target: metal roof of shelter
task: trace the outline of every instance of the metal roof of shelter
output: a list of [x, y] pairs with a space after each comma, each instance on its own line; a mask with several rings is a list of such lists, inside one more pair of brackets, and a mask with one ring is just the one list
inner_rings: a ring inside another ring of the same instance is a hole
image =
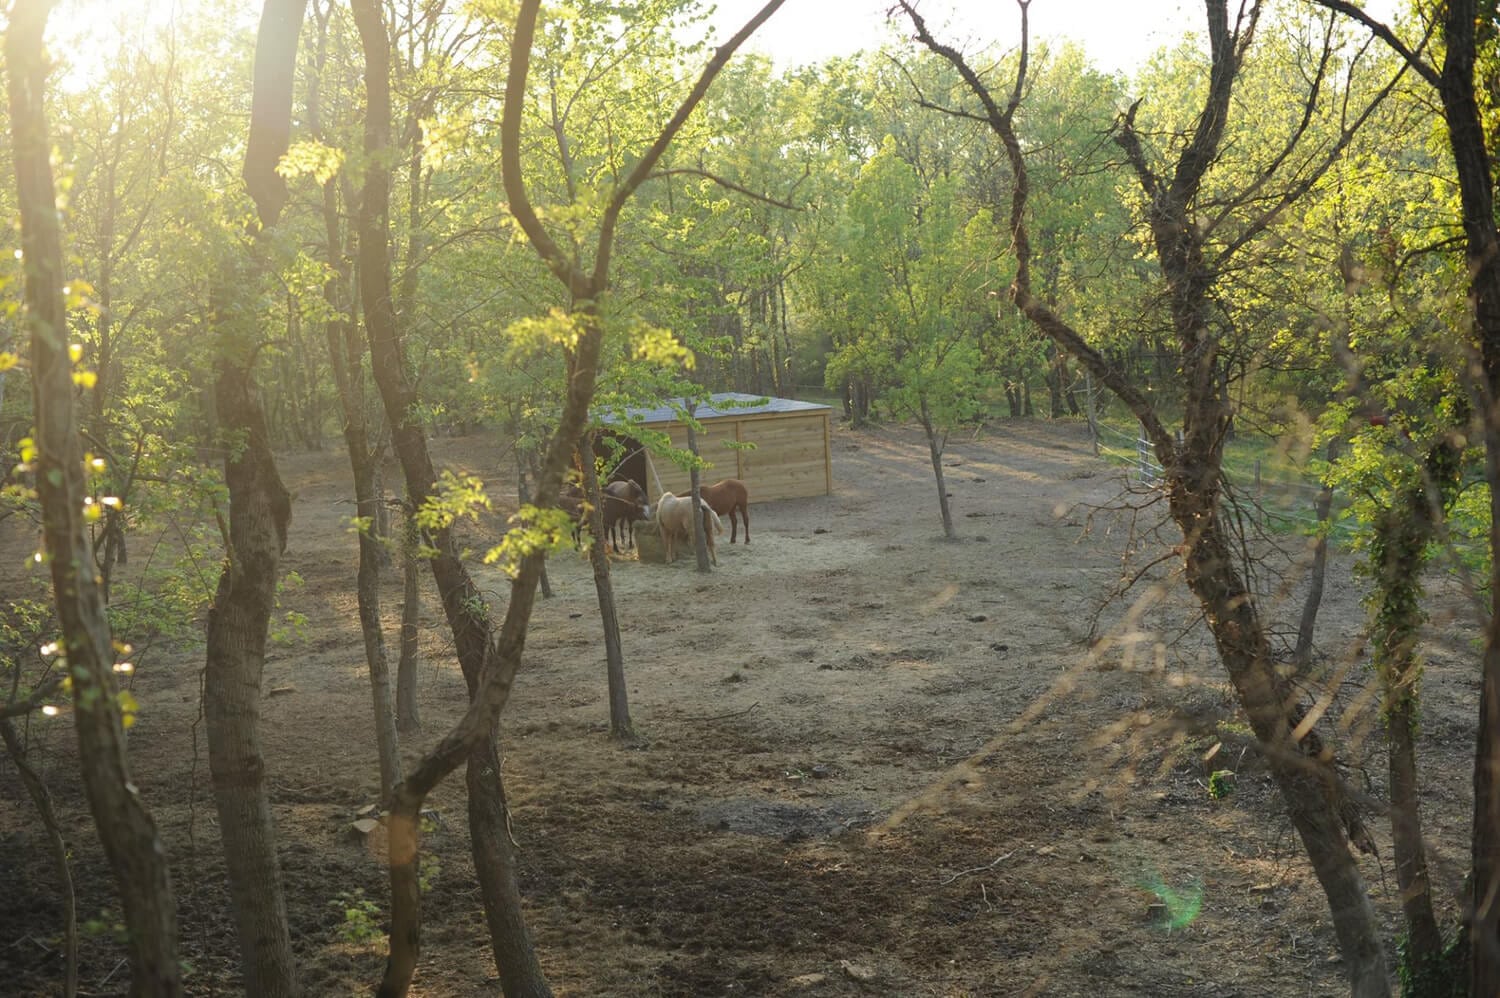
[[[711, 394], [708, 404], [699, 404], [694, 414], [697, 419], [702, 420], [724, 417], [830, 410], [831, 406], [819, 403], [733, 392]], [[615, 425], [640, 423], [651, 424], [673, 422], [679, 418], [679, 409], [686, 403], [679, 397], [675, 406], [667, 403], [657, 407], [629, 407], [623, 420], [614, 413], [604, 414], [601, 418], [607, 424]], [[738, 403], [720, 407], [718, 403]]]

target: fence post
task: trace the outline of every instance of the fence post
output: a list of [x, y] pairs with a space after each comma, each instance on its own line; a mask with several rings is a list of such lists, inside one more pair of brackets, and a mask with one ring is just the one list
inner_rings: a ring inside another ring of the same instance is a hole
[[1100, 456], [1100, 441], [1095, 408], [1095, 397], [1091, 371], [1086, 371], [1085, 385], [1086, 399], [1086, 415], [1093, 453], [1096, 458]]
[[1155, 484], [1155, 475], [1151, 465], [1150, 446], [1145, 434], [1145, 429], [1142, 425], [1138, 433], [1137, 444], [1138, 470], [1142, 483]]

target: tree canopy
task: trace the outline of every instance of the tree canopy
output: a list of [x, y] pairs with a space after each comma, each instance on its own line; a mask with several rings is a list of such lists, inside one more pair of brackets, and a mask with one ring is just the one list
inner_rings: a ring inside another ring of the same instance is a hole
[[[167, 16], [137, 4], [16, 2], [6, 27], [10, 97], [0, 209], [20, 222], [0, 270], [7, 319], [0, 327], [0, 517], [36, 519], [55, 601], [17, 593], [0, 626], [5, 717], [30, 715], [63, 690], [80, 710], [79, 740], [126, 779], [124, 731], [141, 705], [111, 679], [112, 649], [206, 639], [205, 698], [222, 824], [252, 826], [253, 879], [276, 883], [275, 833], [263, 801], [226, 802], [264, 784], [253, 725], [267, 631], [285, 621], [276, 605], [289, 504], [275, 455], [346, 445], [362, 562], [358, 598], [379, 719], [386, 688], [377, 567], [389, 556], [377, 524], [399, 506], [431, 567], [471, 702], [451, 736], [403, 772], [393, 717], [380, 719], [382, 788], [394, 815], [392, 961], [382, 993], [405, 993], [420, 937], [418, 846], [424, 797], [462, 760], [488, 815], [470, 815], [476, 843], [506, 828], [495, 727], [518, 669], [543, 558], [569, 543], [561, 499], [605, 414], [730, 391], [829, 402], [856, 430], [883, 421], [918, 425], [928, 447], [943, 538], [961, 541], [943, 469], [949, 439], [1001, 420], [1086, 418], [1141, 438], [1163, 467], [1162, 518], [1178, 525], [1183, 570], [1330, 899], [1356, 993], [1385, 994], [1383, 952], [1348, 845], [1366, 846], [1346, 777], [1323, 748], [1318, 677], [1287, 674], [1278, 629], [1260, 613], [1267, 584], [1244, 538], [1268, 523], [1240, 502], [1247, 461], [1273, 454], [1287, 477], [1343, 493], [1333, 526], [1365, 559], [1387, 713], [1415, 708], [1422, 587], [1406, 576], [1445, 566], [1495, 620], [1500, 470], [1500, 273], [1493, 261], [1497, 22], [1493, 3], [1410, 2], [1389, 25], [1343, 0], [1280, 4], [1204, 2], [1206, 36], [1162, 48], [1131, 75], [1102, 72], [1076, 44], [1022, 36], [1020, 47], [956, 47], [906, 2], [888, 14], [910, 36], [874, 50], [791, 69], [737, 49], [781, 4], [767, 3], [733, 39], [712, 38], [699, 0], [602, 3], [269, 0], [259, 22], [220, 0]], [[489, 554], [505, 563], [512, 586], [491, 611], [450, 528], [481, 505], [475, 480], [435, 469], [428, 438], [478, 428], [499, 436], [538, 488]], [[507, 993], [546, 993], [539, 962], [501, 943], [518, 903], [507, 849], [475, 857]], [[1500, 883], [1500, 736], [1483, 728], [1474, 876]], [[280, 954], [244, 952], [247, 986], [294, 994], [284, 902], [268, 899]], [[1500, 921], [1476, 894], [1475, 980], [1500, 980]], [[133, 851], [151, 853], [151, 818], [100, 785], [89, 789], [127, 822]], [[129, 893], [126, 914], [172, 936], [172, 912]], [[1486, 648], [1486, 710], [1500, 720], [1500, 637]], [[133, 967], [166, 979], [173, 953], [138, 944]], [[120, 890], [171, 893], [164, 871], [145, 864]], [[701, 467], [660, 433], [645, 440], [659, 458]], [[399, 500], [378, 476], [387, 453], [402, 467]], [[601, 612], [609, 629], [608, 559], [598, 551]], [[97, 584], [97, 616], [68, 603]], [[240, 887], [241, 943], [257, 931]], [[60, 635], [67, 670], [38, 650]], [[250, 718], [242, 738], [224, 738], [231, 717]]]

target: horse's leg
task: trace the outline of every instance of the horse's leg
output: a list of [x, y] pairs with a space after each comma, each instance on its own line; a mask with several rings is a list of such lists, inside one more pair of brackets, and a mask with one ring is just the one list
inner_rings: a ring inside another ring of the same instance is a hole
[[748, 512], [748, 504], [743, 502], [740, 506], [740, 512], [743, 517], [746, 537], [745, 543], [747, 547], [750, 542], [749, 530], [750, 526], [750, 520]]

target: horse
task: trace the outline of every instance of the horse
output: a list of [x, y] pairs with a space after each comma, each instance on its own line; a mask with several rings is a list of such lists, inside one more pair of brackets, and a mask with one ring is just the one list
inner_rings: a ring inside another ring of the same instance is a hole
[[748, 505], [748, 489], [743, 481], [731, 478], [700, 488], [700, 497], [719, 515], [729, 517], [731, 524], [731, 544], [736, 542], [739, 516], [743, 516], [746, 536], [746, 545], [750, 544]]
[[[690, 496], [678, 497], [668, 491], [659, 496], [655, 509], [654, 519], [660, 529], [666, 563], [675, 562], [675, 543], [680, 537], [693, 544], [692, 500]], [[722, 522], [718, 515], [707, 503], [700, 500], [707, 548], [713, 564], [717, 565], [714, 537], [716, 533], [723, 533]]]
[[[643, 488], [632, 480], [609, 482], [604, 488], [601, 497], [606, 544], [612, 542], [616, 553], [621, 551], [620, 542], [615, 539], [617, 527], [621, 536], [630, 537], [635, 521], [650, 519], [652, 511]], [[573, 539], [576, 547], [581, 547], [581, 531], [588, 522], [591, 508], [584, 490], [574, 482], [564, 484], [557, 503], [574, 520]]]
[[575, 548], [581, 548], [581, 532], [587, 520], [588, 507], [581, 490], [575, 486], [565, 485], [559, 495], [557, 503], [558, 507], [567, 513], [573, 522], [572, 537]]
[[633, 546], [634, 523], [651, 518], [651, 507], [644, 489], [635, 480], [625, 479], [610, 482], [604, 488], [602, 498], [605, 533], [617, 554], [623, 549], [616, 534], [626, 542], [624, 550]]

